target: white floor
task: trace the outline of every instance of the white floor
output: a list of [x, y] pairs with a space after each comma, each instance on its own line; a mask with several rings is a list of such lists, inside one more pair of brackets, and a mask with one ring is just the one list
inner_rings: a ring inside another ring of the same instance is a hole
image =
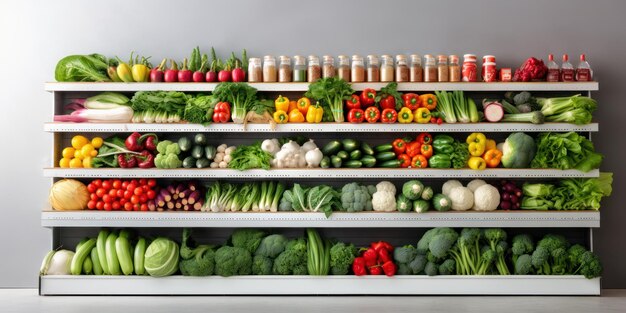
[[505, 313], [520, 312], [529, 313], [546, 312], [589, 313], [612, 312], [626, 312], [626, 290], [604, 290], [601, 297], [590, 296], [586, 297], [469, 297], [462, 296], [448, 297], [425, 296], [421, 297], [260, 297], [104, 297], [66, 297], [52, 296], [44, 297], [38, 296], [36, 290], [28, 289], [0, 289], [0, 313], [29, 312], [63, 313], [78, 312], [146, 312], [152, 313], [171, 312], [208, 312], [249, 313], [271, 312], [275, 313], [338, 312], [346, 313], [353, 312], [363, 313], [412, 312], [450, 312]]

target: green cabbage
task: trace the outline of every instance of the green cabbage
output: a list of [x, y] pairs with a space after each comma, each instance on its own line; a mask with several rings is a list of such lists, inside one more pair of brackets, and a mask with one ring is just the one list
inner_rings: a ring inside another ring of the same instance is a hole
[[145, 254], [144, 266], [147, 272], [150, 276], [159, 277], [169, 276], [177, 272], [179, 259], [179, 247], [177, 243], [166, 238], [157, 238], [147, 247]]
[[535, 142], [532, 137], [523, 133], [519, 132], [517, 133], [513, 133], [509, 135], [504, 144], [503, 147], [502, 165], [506, 168], [528, 168], [536, 153], [536, 147]]

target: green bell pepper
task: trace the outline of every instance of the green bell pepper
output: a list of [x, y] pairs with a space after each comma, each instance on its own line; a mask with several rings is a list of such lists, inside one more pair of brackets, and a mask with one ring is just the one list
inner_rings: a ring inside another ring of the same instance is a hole
[[433, 155], [428, 161], [429, 166], [432, 168], [437, 168], [442, 169], [451, 167], [451, 160], [449, 155], [443, 154], [436, 154], [438, 155]]
[[448, 135], [438, 134], [439, 135], [435, 135], [433, 139], [433, 145], [438, 144], [447, 144], [451, 145], [454, 141], [454, 140], [455, 139]]

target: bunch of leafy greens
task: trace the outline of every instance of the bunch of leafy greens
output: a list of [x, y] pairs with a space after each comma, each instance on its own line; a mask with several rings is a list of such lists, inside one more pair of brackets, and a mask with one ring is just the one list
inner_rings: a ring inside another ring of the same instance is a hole
[[231, 155], [232, 158], [227, 167], [239, 170], [244, 170], [258, 168], [266, 169], [266, 170], [270, 169], [270, 162], [272, 158], [271, 154], [261, 149], [261, 143], [257, 143], [250, 145], [239, 145]]
[[[109, 167], [113, 168], [118, 167], [118, 154], [120, 150], [110, 145], [104, 144], [98, 149], [98, 156], [92, 159], [92, 167], [97, 168]], [[103, 142], [109, 143], [115, 146], [125, 148], [125, 140], [117, 136], [113, 136], [108, 138]]]
[[327, 78], [323, 78], [309, 85], [309, 89], [304, 96], [321, 102], [324, 112], [330, 111], [335, 122], [344, 122], [343, 103], [344, 101], [350, 98], [354, 91], [348, 83], [341, 79], [336, 77], [329, 77]]
[[191, 123], [201, 124], [206, 125], [212, 121], [212, 117], [214, 108], [218, 101], [214, 96], [200, 95], [194, 97], [190, 97], [187, 101], [184, 110], [183, 119]]
[[212, 94], [220, 101], [227, 102], [231, 104], [232, 119], [234, 123], [243, 123], [248, 111], [252, 110], [257, 104], [257, 90], [245, 83], [219, 83]]
[[536, 100], [541, 108], [541, 111], [545, 116], [546, 121], [553, 122], [560, 122], [580, 124], [587, 124], [591, 122], [592, 118], [592, 113], [597, 109], [597, 102], [591, 98], [579, 95], [575, 95], [570, 97], [544, 98], [537, 98]]
[[324, 212], [327, 218], [332, 214], [333, 209], [338, 210], [341, 208], [341, 195], [331, 187], [326, 185], [320, 185], [309, 188], [304, 188], [298, 184], [294, 184], [293, 188], [289, 192], [285, 191], [285, 196], [287, 196], [291, 203], [291, 210], [299, 212]]
[[551, 184], [524, 184], [523, 189], [523, 199], [521, 205], [521, 209], [546, 210], [552, 209], [561, 210], [599, 210], [602, 197], [610, 196], [612, 192], [612, 173], [600, 173], [599, 178], [580, 178], [564, 179], [560, 181], [558, 187]]
[[131, 107], [136, 114], [140, 113], [151, 118], [152, 120], [156, 120], [158, 115], [164, 115], [170, 117], [177, 117], [179, 120], [183, 115], [189, 96], [184, 93], [175, 91], [140, 91], [135, 93], [131, 100]]
[[74, 55], [66, 56], [57, 63], [55, 70], [55, 79], [60, 82], [101, 82], [110, 81], [110, 80], [107, 74], [108, 64], [105, 56], [98, 54], [92, 54], [88, 55]]
[[450, 155], [450, 157], [453, 168], [457, 169], [466, 167], [470, 154], [469, 156], [468, 144], [459, 142], [455, 140], [455, 141], [452, 145], [454, 150]]
[[599, 168], [603, 158], [601, 154], [595, 152], [594, 146], [592, 142], [586, 138], [574, 132], [566, 133], [543, 133], [538, 136], [536, 140], [537, 146], [537, 152], [531, 163], [531, 168], [547, 168], [570, 169], [576, 169], [584, 172], [588, 172], [593, 169]]

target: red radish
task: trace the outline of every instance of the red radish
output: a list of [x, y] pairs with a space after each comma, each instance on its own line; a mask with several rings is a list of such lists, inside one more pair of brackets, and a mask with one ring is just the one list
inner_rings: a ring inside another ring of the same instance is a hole
[[501, 105], [500, 105], [496, 103], [491, 103], [484, 108], [484, 115], [486, 120], [490, 122], [498, 122], [502, 119], [504, 115], [504, 111]]
[[229, 70], [223, 69], [225, 70], [221, 70], [218, 74], [218, 81], [221, 82], [227, 82], [231, 81], [231, 71]]
[[165, 66], [166, 60], [167, 59], [163, 59], [159, 66], [154, 68], [150, 71], [150, 81], [153, 82], [163, 82], [164, 80], [164, 76], [163, 67]]
[[208, 82], [216, 82], [217, 80], [217, 73], [214, 71], [208, 71], [206, 74], [205, 81]]
[[185, 58], [183, 62], [182, 70], [178, 71], [178, 81], [181, 82], [191, 82], [192, 80], [192, 71], [190, 71], [187, 67], [187, 59]]
[[244, 82], [245, 80], [245, 74], [242, 68], [236, 68], [232, 70], [232, 81], [235, 82]]
[[204, 73], [206, 65], [206, 62], [203, 62], [198, 70], [193, 73], [193, 77], [192, 78], [194, 82], [204, 82], [205, 80], [205, 75]]
[[177, 82], [178, 71], [178, 67], [175, 61], [171, 59], [170, 62], [170, 68], [164, 72], [164, 81], [167, 82]]

